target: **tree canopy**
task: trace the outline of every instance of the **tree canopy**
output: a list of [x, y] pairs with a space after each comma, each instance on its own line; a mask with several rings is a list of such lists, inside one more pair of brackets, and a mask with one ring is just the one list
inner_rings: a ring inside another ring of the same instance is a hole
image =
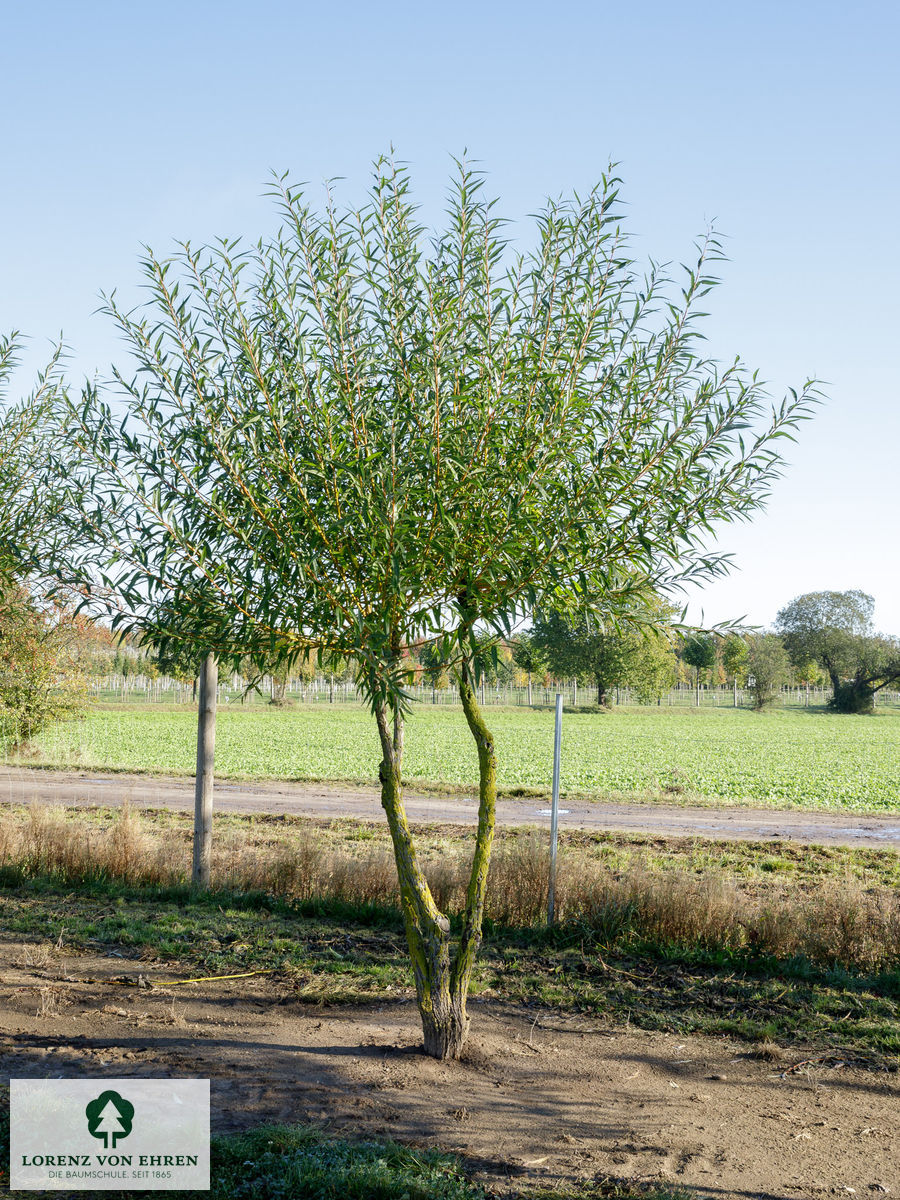
[[682, 657], [684, 661], [695, 668], [699, 681], [699, 671], [710, 668], [716, 663], [716, 645], [713, 638], [704, 634], [693, 634], [686, 639], [682, 648]]
[[876, 633], [873, 626], [874, 598], [858, 589], [845, 592], [821, 592], [804, 594], [796, 598], [777, 614], [777, 627], [793, 663], [799, 668], [807, 668], [811, 659], [828, 673], [833, 691], [831, 706], [842, 712], [872, 712], [875, 693], [900, 681], [900, 640]]
[[[550, 668], [556, 675], [574, 677], [595, 687], [597, 706], [604, 705], [610, 689], [627, 684], [634, 685], [643, 698], [650, 698], [671, 681], [674, 656], [663, 635], [651, 633], [650, 614], [654, 608], [654, 602], [649, 596], [646, 600], [647, 615], [641, 619], [646, 628], [623, 628], [603, 625], [587, 617], [567, 617], [555, 612], [535, 615], [531, 637], [534, 645], [545, 654]], [[661, 631], [673, 614], [671, 607], [657, 601], [655, 605], [657, 628]]]
[[722, 644], [721, 652], [723, 668], [735, 681], [746, 676], [746, 670], [749, 653], [749, 648], [746, 640], [739, 635], [732, 633], [725, 638]]
[[833, 686], [854, 672], [861, 640], [873, 633], [874, 598], [859, 590], [843, 592], [819, 592], [800, 595], [780, 610], [777, 616], [777, 627], [794, 662], [800, 666], [811, 659], [819, 663], [831, 676]]
[[61, 349], [57, 348], [28, 397], [13, 402], [8, 395], [10, 382], [16, 368], [21, 347], [20, 335], [0, 335], [0, 585], [16, 577], [20, 579], [40, 564], [34, 548], [41, 541], [45, 553], [51, 536], [59, 478], [46, 470], [54, 456], [52, 440], [54, 425], [47, 419], [60, 382], [59, 373]]
[[115, 548], [106, 570], [133, 613], [175, 595], [192, 612], [201, 601], [223, 644], [252, 637], [317, 637], [366, 661], [374, 693], [400, 695], [396, 645], [455, 627], [470, 634], [477, 621], [505, 627], [511, 613], [550, 592], [595, 597], [603, 611], [639, 609], [650, 584], [708, 577], [726, 568], [726, 556], [704, 551], [701, 534], [716, 520], [747, 516], [763, 501], [780, 465], [776, 439], [790, 435], [810, 401], [809, 391], [774, 408], [768, 426], [751, 432], [763, 412], [764, 388], [736, 362], [723, 369], [697, 355], [699, 306], [714, 285], [719, 243], [708, 238], [674, 302], [665, 273], [654, 265], [645, 276], [627, 255], [615, 176], [585, 196], [550, 203], [537, 219], [535, 248], [515, 255], [478, 175], [463, 164], [453, 184], [446, 230], [429, 238], [417, 219], [405, 170], [381, 160], [368, 205], [341, 213], [330, 194], [320, 213], [285, 179], [276, 187], [283, 224], [275, 238], [251, 247], [235, 241], [145, 262], [148, 315], [123, 313], [112, 296], [105, 305], [134, 354], [136, 375], [115, 374], [129, 411], [124, 425], [103, 397], [90, 388], [78, 417], [78, 441], [89, 449], [81, 541]]
[[761, 711], [778, 703], [780, 699], [780, 688], [788, 680], [790, 672], [790, 660], [781, 639], [774, 633], [760, 633], [749, 636], [747, 644], [747, 670], [756, 710]]

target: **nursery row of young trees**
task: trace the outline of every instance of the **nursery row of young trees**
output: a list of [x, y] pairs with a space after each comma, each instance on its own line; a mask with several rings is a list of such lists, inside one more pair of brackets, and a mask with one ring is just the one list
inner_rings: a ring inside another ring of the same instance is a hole
[[[0, 568], [39, 596], [45, 587], [152, 646], [170, 662], [201, 658], [201, 731], [207, 732], [218, 664], [283, 662], [298, 654], [339, 654], [355, 663], [381, 751], [381, 795], [397, 862], [399, 892], [427, 1052], [458, 1057], [468, 1033], [466, 995], [478, 947], [494, 828], [497, 763], [494, 738], [476, 697], [486, 643], [510, 638], [524, 620], [547, 614], [638, 637], [659, 627], [659, 599], [728, 570], [728, 557], [709, 548], [709, 532], [758, 510], [783, 466], [781, 450], [816, 400], [811, 383], [772, 406], [758, 377], [737, 360], [721, 365], [702, 354], [699, 323], [715, 284], [720, 244], [709, 235], [675, 281], [659, 264], [637, 264], [629, 250], [617, 176], [610, 170], [590, 192], [549, 201], [534, 218], [533, 237], [512, 241], [480, 175], [462, 162], [450, 183], [443, 227], [424, 229], [403, 167], [379, 159], [365, 203], [342, 209], [330, 191], [319, 208], [285, 176], [272, 180], [281, 223], [273, 236], [145, 257], [146, 306], [126, 312], [111, 293], [103, 306], [130, 351], [106, 386], [64, 387], [55, 363], [30, 400], [7, 411], [0, 436]], [[420, 866], [403, 801], [407, 649], [431, 644], [457, 687], [479, 767], [479, 814], [465, 910], [455, 930], [436, 904]], [[213, 741], [200, 739], [197, 778], [210, 777]], [[15, 354], [12, 339], [4, 351], [4, 370]]]

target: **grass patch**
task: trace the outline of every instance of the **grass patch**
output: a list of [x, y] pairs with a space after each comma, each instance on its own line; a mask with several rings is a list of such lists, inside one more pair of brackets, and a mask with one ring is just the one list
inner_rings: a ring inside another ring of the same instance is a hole
[[[829, 1048], [838, 1046], [900, 1057], [900, 972], [890, 971], [865, 974], [818, 967], [803, 959], [779, 960], [748, 948], [732, 951], [666, 943], [623, 931], [612, 940], [579, 926], [518, 928], [489, 924], [472, 983], [473, 996], [500, 998], [527, 1006], [583, 1013], [614, 1024], [675, 1033], [727, 1034], [753, 1042], [766, 1041]], [[48, 880], [36, 880], [0, 899], [0, 925], [5, 933], [67, 947], [104, 954], [113, 949], [144, 960], [152, 977], [166, 979], [252, 970], [272, 971], [286, 994], [298, 1002], [331, 1005], [409, 1000], [413, 995], [405, 938], [396, 910], [313, 900], [294, 905], [258, 894], [191, 897], [191, 892], [95, 884], [62, 891]]]
[[[812, 710], [785, 710], [764, 714], [738, 709], [685, 710], [648, 708], [573, 714], [565, 722], [561, 787], [568, 794], [632, 797], [673, 802], [697, 801], [881, 811], [900, 808], [900, 713], [884, 712], [867, 719]], [[217, 735], [217, 774], [230, 778], [328, 780], [375, 783], [379, 747], [371, 718], [361, 706], [318, 707], [285, 711], [220, 711]], [[28, 765], [190, 774], [195, 766], [195, 712], [143, 708], [94, 710], [83, 721], [60, 725], [37, 738]], [[410, 782], [431, 781], [452, 789], [471, 789], [478, 775], [474, 750], [461, 711], [418, 706], [408, 727], [405, 766]], [[553, 722], [550, 712], [499, 708], [487, 714], [498, 747], [498, 783], [506, 794], [546, 794], [551, 782]]]
[[457, 1158], [432, 1151], [412, 1149], [388, 1142], [353, 1143], [332, 1138], [312, 1129], [269, 1127], [224, 1139], [217, 1139], [213, 1148], [213, 1173], [216, 1181], [210, 1193], [226, 1200], [271, 1200], [293, 1197], [303, 1200], [380, 1200], [479, 1200], [486, 1194], [466, 1179]]

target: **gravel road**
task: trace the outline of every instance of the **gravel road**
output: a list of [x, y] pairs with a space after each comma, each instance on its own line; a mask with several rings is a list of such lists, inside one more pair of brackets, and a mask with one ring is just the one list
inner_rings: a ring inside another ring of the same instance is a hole
[[[900, 813], [877, 816], [768, 808], [714, 807], [562, 800], [561, 827], [750, 841], [787, 840], [801, 843], [832, 844], [900, 849]], [[125, 800], [138, 807], [191, 810], [193, 806], [193, 779], [121, 774], [108, 775], [0, 767], [0, 800], [12, 803], [40, 802], [47, 804], [117, 806]], [[242, 813], [267, 813], [383, 820], [377, 788], [331, 784], [279, 782], [223, 782], [216, 784], [215, 803], [218, 810]], [[478, 809], [472, 797], [408, 792], [406, 800], [410, 821], [421, 823], [475, 823]], [[549, 804], [533, 797], [499, 800], [496, 815], [501, 825], [549, 824]]]

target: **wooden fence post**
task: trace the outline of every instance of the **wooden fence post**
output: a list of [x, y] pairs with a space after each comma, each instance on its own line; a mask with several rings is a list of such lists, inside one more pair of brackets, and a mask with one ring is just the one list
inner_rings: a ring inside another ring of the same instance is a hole
[[202, 662], [199, 679], [199, 691], [196, 774], [195, 783], [195, 809], [192, 881], [195, 887], [209, 888], [210, 877], [216, 712], [218, 677], [218, 664], [214, 655], [208, 654]]

